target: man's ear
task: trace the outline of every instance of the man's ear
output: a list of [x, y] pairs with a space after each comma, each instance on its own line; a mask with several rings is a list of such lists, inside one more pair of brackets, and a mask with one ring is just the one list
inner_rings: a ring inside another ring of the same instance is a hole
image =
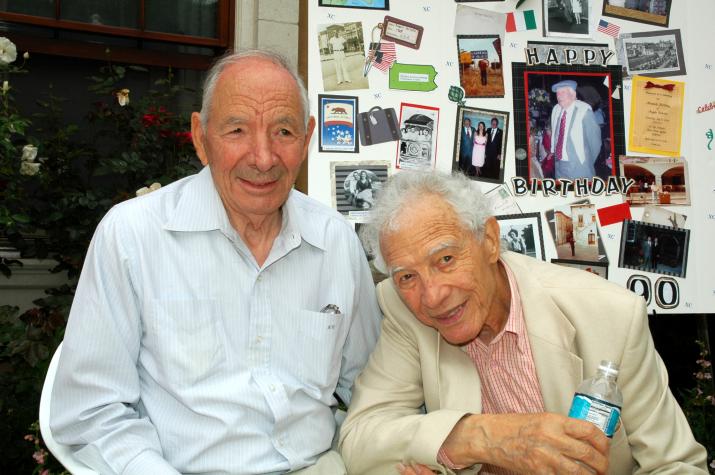
[[199, 112], [193, 112], [191, 116], [191, 128], [192, 140], [198, 157], [203, 165], [208, 165], [208, 157], [206, 153], [204, 145], [205, 137], [205, 132], [201, 123], [201, 117]]
[[483, 238], [483, 243], [485, 250], [487, 253], [489, 262], [495, 262], [499, 259], [501, 248], [500, 226], [495, 217], [491, 216], [485, 221], [485, 226]]

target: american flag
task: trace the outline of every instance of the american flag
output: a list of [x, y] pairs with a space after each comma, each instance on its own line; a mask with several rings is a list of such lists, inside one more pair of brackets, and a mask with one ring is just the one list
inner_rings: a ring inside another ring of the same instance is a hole
[[[380, 51], [382, 54], [382, 58], [380, 63], [376, 62], [374, 56], [372, 59], [372, 65], [377, 68], [383, 72], [387, 72], [390, 68], [393, 63], [396, 59], [396, 55], [395, 44], [391, 42], [380, 42]], [[373, 56], [373, 51], [370, 51], [370, 56]]]
[[597, 30], [598, 31], [613, 37], [616, 38], [619, 36], [620, 28], [618, 25], [608, 22], [604, 20], [600, 20], [598, 25]]

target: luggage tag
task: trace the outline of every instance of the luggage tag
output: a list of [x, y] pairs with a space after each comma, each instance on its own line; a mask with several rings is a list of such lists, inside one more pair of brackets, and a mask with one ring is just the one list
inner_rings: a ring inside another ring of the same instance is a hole
[[400, 136], [397, 118], [394, 108], [384, 109], [378, 106], [374, 106], [369, 111], [359, 113], [358, 129], [361, 145], [364, 146], [399, 140]]

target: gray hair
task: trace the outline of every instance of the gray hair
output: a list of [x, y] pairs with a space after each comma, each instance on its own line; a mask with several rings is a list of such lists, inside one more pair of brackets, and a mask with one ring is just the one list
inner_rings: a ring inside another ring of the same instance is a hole
[[[370, 212], [370, 222], [361, 228], [360, 233], [368, 252], [375, 255], [375, 266], [385, 274], [388, 270], [380, 249], [380, 239], [383, 234], [396, 231], [402, 223], [399, 218], [404, 210], [418, 201], [420, 197], [431, 194], [439, 196], [452, 207], [464, 226], [473, 233], [477, 239], [482, 240], [486, 220], [491, 216], [491, 204], [474, 182], [461, 173], [449, 175], [437, 172], [401, 171], [388, 179], [380, 191], [375, 205]], [[411, 223], [417, 227], [421, 223]]]
[[203, 88], [202, 105], [200, 114], [202, 127], [206, 129], [211, 108], [212, 101], [216, 85], [221, 74], [228, 66], [235, 64], [244, 59], [253, 58], [258, 58], [267, 60], [284, 69], [293, 77], [299, 92], [304, 120], [304, 126], [307, 126], [310, 116], [309, 100], [307, 90], [304, 83], [291, 64], [286, 57], [276, 52], [267, 50], [249, 49], [243, 49], [241, 50], [227, 53], [221, 57], [212, 65], [205, 78]]

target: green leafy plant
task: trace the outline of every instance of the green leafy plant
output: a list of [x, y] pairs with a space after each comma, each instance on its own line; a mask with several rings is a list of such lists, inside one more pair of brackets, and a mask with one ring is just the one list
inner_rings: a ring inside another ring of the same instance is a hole
[[[27, 429], [38, 417], [39, 397], [50, 357], [62, 339], [77, 281], [91, 237], [99, 221], [114, 204], [135, 196], [138, 190], [150, 191], [194, 172], [200, 167], [192, 145], [188, 119], [172, 110], [179, 94], [191, 93], [175, 83], [171, 68], [144, 95], [133, 95], [126, 87], [128, 71], [146, 71], [141, 67], [117, 65], [108, 60], [95, 75], [88, 78], [88, 89], [94, 102], [82, 124], [67, 123], [63, 118], [63, 109], [71, 106], [50, 86], [37, 102], [40, 112], [28, 118], [17, 108], [14, 82], [18, 75], [30, 74], [28, 53], [18, 59], [14, 44], [0, 36], [0, 193], [0, 236], [26, 258], [51, 258], [57, 263], [53, 271], [67, 273], [68, 284], [48, 291], [47, 297], [34, 301], [36, 307], [21, 313], [17, 307], [0, 306], [0, 472], [8, 473], [56, 473], [59, 466], [42, 448], [39, 434], [27, 434]], [[8, 279], [21, 263], [20, 259], [0, 258], [0, 270]]]
[[683, 409], [688, 420], [696, 440], [705, 446], [708, 453], [708, 465], [711, 473], [715, 474], [715, 386], [713, 380], [713, 368], [708, 350], [704, 342], [696, 341], [700, 349], [699, 357], [697, 361], [698, 369], [693, 375], [696, 382], [695, 387], [682, 392], [681, 397]]

